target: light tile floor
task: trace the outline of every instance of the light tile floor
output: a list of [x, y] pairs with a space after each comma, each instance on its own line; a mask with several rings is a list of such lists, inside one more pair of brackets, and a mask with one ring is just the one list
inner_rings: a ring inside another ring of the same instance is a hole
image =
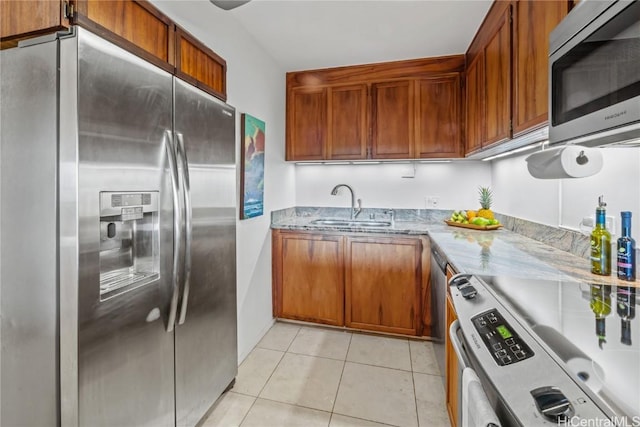
[[241, 364], [233, 389], [222, 396], [203, 426], [208, 427], [254, 426], [259, 427], [337, 427], [365, 426], [449, 427], [449, 422], [445, 404], [443, 383], [430, 342], [361, 334], [325, 328], [279, 322], [275, 324]]

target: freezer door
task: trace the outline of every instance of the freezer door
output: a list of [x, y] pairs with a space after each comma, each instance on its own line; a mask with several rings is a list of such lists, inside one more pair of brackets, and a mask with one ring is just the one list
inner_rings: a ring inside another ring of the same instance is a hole
[[[173, 426], [175, 422], [173, 332], [166, 332], [172, 293], [173, 217], [172, 183], [167, 152], [172, 148], [172, 77], [167, 73], [80, 28], [77, 43], [77, 102], [79, 278], [78, 299], [78, 411], [80, 426]], [[67, 64], [62, 63], [61, 74]]]
[[178, 146], [178, 157], [184, 189], [189, 188], [185, 205], [187, 212], [185, 239], [187, 244], [185, 255], [187, 262], [183, 277], [189, 281], [183, 284], [179, 321], [175, 332], [177, 426], [193, 426], [200, 420], [234, 378], [237, 372], [236, 277], [235, 243], [236, 195], [235, 134], [235, 110], [203, 92], [179, 80], [174, 78], [175, 111], [174, 116], [175, 133]]

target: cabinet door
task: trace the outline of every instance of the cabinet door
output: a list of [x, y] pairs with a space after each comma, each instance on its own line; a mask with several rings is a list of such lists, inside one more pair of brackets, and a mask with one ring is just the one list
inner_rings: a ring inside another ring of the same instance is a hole
[[191, 84], [223, 100], [226, 100], [226, 61], [220, 57], [214, 52], [182, 29], [178, 27], [176, 29], [176, 75]]
[[10, 0], [0, 0], [0, 39], [3, 48], [17, 45], [17, 40], [40, 34], [44, 34], [69, 27], [69, 21], [65, 16], [65, 2], [57, 0], [20, 1]]
[[415, 101], [416, 115], [415, 127], [416, 137], [416, 157], [421, 158], [460, 157], [461, 151], [461, 101], [460, 75], [456, 73], [438, 78], [422, 79], [415, 81], [416, 89]]
[[278, 317], [308, 321], [340, 326], [344, 326], [344, 287], [343, 240], [341, 236], [304, 233], [273, 232], [273, 279], [274, 316]]
[[404, 159], [414, 157], [414, 105], [413, 82], [409, 80], [375, 83], [372, 84], [372, 158], [389, 159]]
[[322, 160], [326, 158], [327, 120], [327, 88], [298, 88], [289, 91], [287, 102], [287, 127], [286, 160]]
[[511, 8], [507, 7], [501, 18], [498, 22], [485, 48], [485, 119], [486, 123], [485, 130], [485, 136], [482, 146], [486, 146], [509, 139], [511, 135], [510, 123], [511, 119], [511, 27], [510, 22]]
[[77, 11], [75, 19], [76, 23], [89, 29], [104, 38], [172, 73], [174, 72], [175, 56], [175, 49], [174, 36], [175, 30], [173, 22], [147, 1], [125, 0], [76, 0], [76, 7]]
[[457, 357], [450, 341], [448, 333], [449, 327], [457, 318], [454, 306], [449, 295], [447, 295], [445, 312], [446, 317], [445, 352], [446, 391], [446, 404], [452, 426], [456, 427], [460, 424], [458, 418], [458, 409], [459, 405], [458, 398], [459, 370]]
[[514, 96], [513, 129], [514, 136], [546, 123], [548, 118], [548, 56], [549, 34], [568, 12], [568, 1], [547, 1], [519, 0], [516, 5], [514, 25], [513, 75], [514, 79]]
[[329, 159], [365, 159], [367, 154], [367, 87], [364, 83], [359, 85], [339, 86], [330, 88], [328, 94], [328, 115], [329, 129], [327, 153]]
[[419, 334], [420, 324], [421, 258], [421, 243], [419, 239], [356, 237], [347, 237], [345, 255], [345, 322], [347, 326], [354, 328], [413, 335]]
[[467, 68], [466, 77], [466, 147], [465, 152], [468, 154], [480, 149], [482, 146], [484, 130], [484, 52], [480, 51]]

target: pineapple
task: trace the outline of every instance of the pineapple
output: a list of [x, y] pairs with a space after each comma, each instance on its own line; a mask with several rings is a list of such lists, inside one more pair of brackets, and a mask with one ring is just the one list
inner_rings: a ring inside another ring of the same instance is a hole
[[477, 212], [477, 216], [492, 220], [494, 219], [494, 215], [490, 208], [492, 203], [492, 191], [487, 187], [479, 187], [479, 196], [480, 194], [479, 200], [481, 207]]

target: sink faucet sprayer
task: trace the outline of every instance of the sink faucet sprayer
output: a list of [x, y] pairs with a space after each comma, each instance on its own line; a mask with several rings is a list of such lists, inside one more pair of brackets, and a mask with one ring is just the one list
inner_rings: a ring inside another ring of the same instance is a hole
[[349, 185], [345, 184], [337, 184], [330, 193], [333, 195], [337, 195], [340, 187], [346, 187], [350, 191], [351, 195], [351, 213], [350, 218], [355, 219], [360, 213], [362, 209], [361, 206], [361, 199], [357, 199], [358, 206], [356, 209], [356, 202], [355, 195], [353, 189]]

